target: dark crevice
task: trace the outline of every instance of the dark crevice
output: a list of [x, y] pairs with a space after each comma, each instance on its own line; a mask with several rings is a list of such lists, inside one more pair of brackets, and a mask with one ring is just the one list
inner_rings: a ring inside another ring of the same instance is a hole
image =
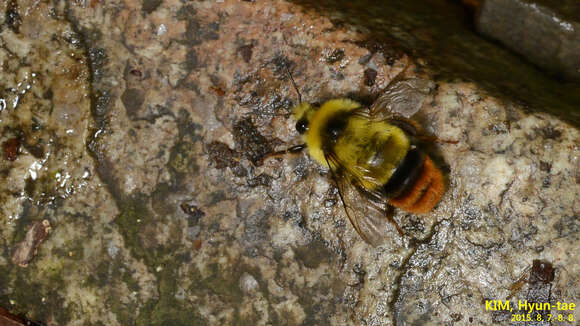
[[397, 275], [393, 283], [395, 287], [393, 291], [392, 299], [388, 303], [389, 308], [391, 312], [392, 318], [392, 324], [395, 326], [397, 325], [397, 306], [401, 297], [401, 291], [403, 284], [404, 276], [408, 271], [409, 263], [411, 259], [417, 252], [421, 245], [431, 242], [434, 236], [439, 230], [439, 225], [443, 222], [449, 219], [442, 219], [434, 224], [429, 233], [424, 238], [420, 239], [412, 239], [413, 248], [412, 252], [403, 258], [400, 268], [401, 272]]
[[97, 174], [108, 190], [118, 207], [122, 207], [121, 203], [123, 198], [125, 197], [121, 189], [111, 173], [112, 169], [112, 163], [107, 160], [101, 151], [101, 146], [99, 143], [98, 135], [108, 129], [108, 122], [105, 116], [106, 110], [102, 109], [111, 104], [106, 91], [100, 90], [95, 86], [98, 77], [96, 71], [97, 67], [105, 61], [104, 57], [95, 52], [96, 48], [91, 46], [89, 31], [84, 29], [73, 15], [70, 6], [70, 2], [65, 2], [64, 16], [66, 21], [70, 24], [71, 28], [79, 37], [79, 43], [85, 57], [88, 70], [88, 91], [90, 99], [90, 109], [93, 120], [92, 127], [89, 127], [89, 132], [86, 141], [86, 150], [93, 159]]
[[7, 5], [5, 16], [6, 18], [5, 23], [13, 32], [17, 34], [19, 33], [20, 25], [22, 24], [22, 20], [20, 15], [18, 11], [18, 5], [16, 0], [10, 0]]

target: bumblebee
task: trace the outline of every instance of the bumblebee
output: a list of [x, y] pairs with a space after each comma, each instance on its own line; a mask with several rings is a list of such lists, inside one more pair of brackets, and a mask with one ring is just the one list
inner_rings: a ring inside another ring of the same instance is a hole
[[411, 213], [422, 214], [431, 211], [441, 198], [445, 190], [444, 181], [441, 171], [418, 145], [424, 139], [436, 139], [423, 134], [418, 124], [409, 118], [420, 109], [433, 83], [419, 78], [402, 79], [397, 77], [387, 87], [383, 94], [370, 106], [365, 106], [352, 100], [343, 98], [330, 100], [318, 106], [303, 102], [293, 79], [291, 79], [301, 101], [293, 109], [293, 114], [296, 121], [296, 129], [302, 136], [304, 143], [272, 154], [296, 153], [307, 148], [310, 157], [329, 170], [331, 175], [338, 188], [339, 195], [349, 220], [362, 238], [367, 242], [375, 246], [382, 243], [388, 231], [385, 221], [392, 223], [402, 236], [402, 231], [392, 218], [392, 208], [395, 207]]

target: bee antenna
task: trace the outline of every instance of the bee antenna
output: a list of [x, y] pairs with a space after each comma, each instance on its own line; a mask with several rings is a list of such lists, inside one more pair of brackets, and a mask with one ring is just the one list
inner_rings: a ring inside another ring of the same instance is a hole
[[290, 71], [288, 67], [288, 65], [285, 65], [286, 70], [288, 74], [294, 88], [298, 96], [299, 102], [300, 103], [302, 103], [301, 95], [296, 84]]

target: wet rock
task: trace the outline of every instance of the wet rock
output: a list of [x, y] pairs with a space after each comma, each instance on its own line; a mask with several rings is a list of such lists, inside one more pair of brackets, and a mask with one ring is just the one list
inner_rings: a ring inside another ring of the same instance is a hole
[[216, 169], [222, 169], [228, 167], [236, 167], [239, 163], [239, 154], [235, 152], [231, 149], [224, 143], [220, 142], [213, 142], [207, 145], [207, 150], [211, 159], [215, 164]]
[[248, 181], [248, 184], [250, 187], [263, 186], [267, 187], [271, 185], [272, 181], [272, 177], [269, 175], [265, 174], [261, 174], [253, 178]]
[[239, 147], [239, 151], [251, 161], [256, 166], [264, 156], [272, 151], [269, 141], [262, 135], [259, 132], [251, 120], [245, 119], [235, 123], [233, 132], [235, 139]]
[[326, 50], [323, 54], [327, 63], [332, 64], [340, 61], [344, 58], [345, 54], [343, 49], [333, 49], [331, 50]]
[[[350, 96], [374, 98], [403, 70], [407, 77], [433, 79], [428, 70], [388, 44], [372, 45], [365, 36], [286, 2], [212, 2], [152, 1], [136, 4], [132, 1], [116, 0], [108, 4], [71, 2], [64, 8], [40, 4], [42, 15], [21, 15], [20, 34], [53, 31], [42, 41], [69, 46], [75, 58], [56, 56], [68, 64], [62, 67], [42, 60], [31, 36], [24, 47], [9, 27], [0, 33], [11, 51], [40, 64], [38, 71], [48, 71], [45, 85], [33, 84], [16, 110], [10, 106], [0, 112], [2, 123], [27, 132], [25, 142], [45, 149], [44, 156], [31, 155], [23, 144], [17, 161], [0, 160], [2, 193], [1, 239], [24, 239], [31, 219], [43, 216], [59, 225], [42, 244], [42, 252], [26, 270], [15, 267], [5, 245], [0, 250], [0, 304], [12, 306], [17, 313], [32, 312], [34, 318], [55, 324], [152, 325], [282, 325], [388, 325], [408, 323], [465, 323], [488, 325], [502, 317], [484, 312], [484, 298], [505, 298], [512, 292], [509, 288], [535, 259], [552, 262], [556, 277], [550, 282], [553, 299], [577, 303], [579, 278], [577, 201], [578, 129], [547, 114], [532, 113], [516, 103], [494, 99], [472, 83], [437, 81], [416, 117], [428, 132], [453, 143], [431, 144], [430, 150], [448, 179], [446, 194], [433, 212], [419, 217], [396, 211], [394, 218], [407, 234], [401, 238], [393, 228], [382, 247], [369, 247], [350, 225], [328, 172], [302, 153], [258, 162], [267, 153], [301, 143], [289, 111], [297, 96], [287, 73], [290, 69], [305, 102], [323, 102], [329, 98]], [[3, 71], [2, 85], [14, 87], [17, 75]], [[366, 87], [364, 70], [375, 69], [374, 84]], [[328, 49], [342, 49], [337, 61], [328, 63]], [[253, 44], [248, 63], [238, 47]], [[8, 62], [13, 71], [21, 70], [20, 59]], [[528, 283], [514, 294], [514, 300], [524, 297]], [[11, 101], [25, 88], [6, 94]], [[74, 141], [68, 136], [65, 127], [74, 129]], [[18, 8], [37, 8], [23, 1]], [[34, 200], [18, 197], [27, 191]], [[63, 30], [67, 37], [55, 42]], [[69, 40], [82, 40], [73, 47]], [[48, 115], [53, 104], [59, 108]]]

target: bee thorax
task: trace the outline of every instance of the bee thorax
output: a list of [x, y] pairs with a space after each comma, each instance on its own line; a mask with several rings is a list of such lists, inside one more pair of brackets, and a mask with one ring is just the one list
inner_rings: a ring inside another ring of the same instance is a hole
[[345, 128], [346, 126], [346, 121], [336, 119], [338, 120], [331, 120], [327, 126], [325, 131], [328, 137], [334, 142], [336, 142]]

